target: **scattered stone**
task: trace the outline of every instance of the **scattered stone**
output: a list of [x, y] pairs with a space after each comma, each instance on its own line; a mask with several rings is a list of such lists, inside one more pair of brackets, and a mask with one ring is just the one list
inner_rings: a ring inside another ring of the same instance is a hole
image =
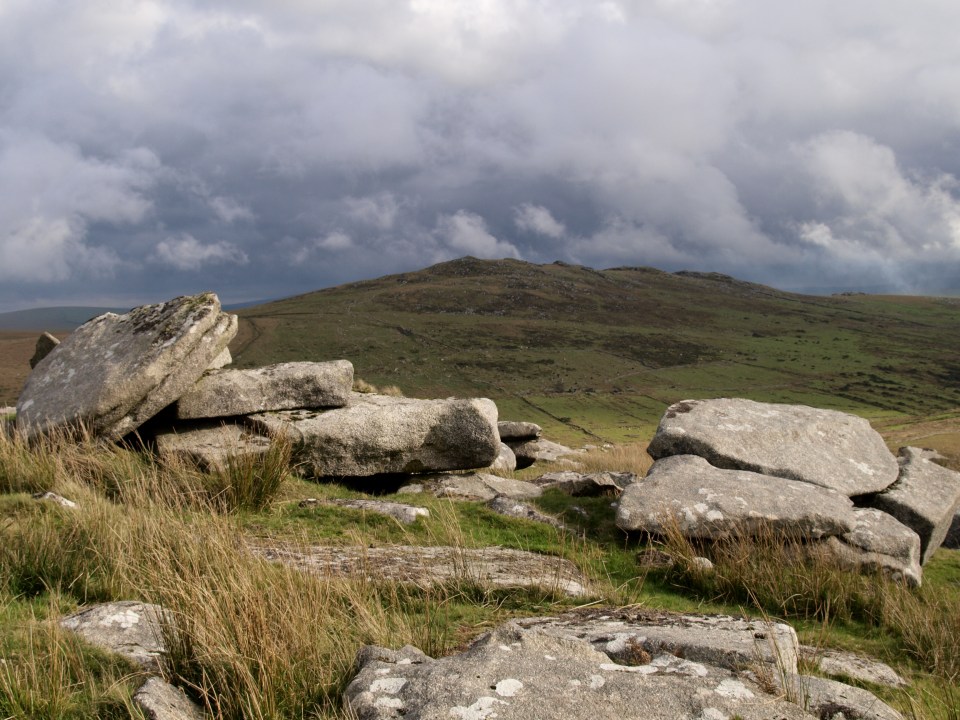
[[29, 362], [31, 369], [34, 369], [54, 348], [60, 344], [60, 340], [48, 332], [43, 332], [38, 338], [36, 343], [35, 352]]
[[506, 441], [524, 441], [539, 438], [542, 432], [542, 428], [538, 425], [530, 422], [512, 421], [498, 421], [498, 430], [501, 440]]
[[189, 698], [182, 690], [155, 676], [149, 678], [136, 692], [133, 697], [134, 702], [143, 710], [149, 720], [203, 720], [207, 717], [201, 708], [193, 702]]
[[[403, 524], [412, 524], [420, 517], [429, 517], [430, 511], [426, 508], [391, 502], [359, 499], [334, 499], [323, 503], [345, 508], [384, 515], [392, 518]], [[301, 507], [305, 505], [301, 503]]]
[[488, 469], [493, 473], [510, 473], [516, 471], [516, 464], [517, 460], [515, 455], [509, 446], [502, 442], [499, 444], [499, 453], [497, 457]]
[[896, 688], [908, 687], [909, 683], [888, 665], [872, 658], [850, 652], [818, 648], [801, 644], [799, 648], [801, 659], [817, 665], [820, 671], [826, 674]]
[[343, 546], [313, 546], [305, 548], [264, 547], [252, 546], [252, 551], [266, 559], [295, 567], [301, 570], [337, 577], [360, 577], [383, 581], [409, 582], [424, 587], [451, 582], [473, 582], [490, 587], [534, 587], [578, 597], [588, 594], [586, 580], [573, 563], [560, 558], [500, 547], [472, 548], [437, 546], [391, 546], [369, 547]]
[[148, 671], [156, 673], [160, 671], [160, 658], [165, 652], [161, 627], [165, 612], [160, 606], [134, 601], [118, 601], [90, 606], [60, 620], [61, 626], [78, 634], [93, 645], [118, 654], [141, 666]]
[[558, 519], [539, 510], [531, 505], [503, 496], [498, 496], [488, 502], [487, 506], [497, 513], [504, 516], [544, 523], [559, 529], [566, 529], [565, 525]]
[[907, 447], [900, 450], [900, 476], [896, 483], [873, 498], [872, 506], [888, 513], [918, 534], [921, 542], [920, 564], [925, 564], [943, 542], [956, 514], [960, 509], [960, 474], [932, 461], [942, 457], [932, 450]]
[[660, 569], [667, 569], [675, 566], [675, 561], [672, 555], [657, 548], [650, 547], [639, 551], [636, 555], [637, 562], [640, 567]]
[[252, 432], [246, 427], [229, 422], [180, 425], [175, 429], [158, 433], [155, 438], [157, 453], [163, 459], [177, 458], [191, 463], [208, 472], [223, 472], [227, 470], [231, 461], [249, 456], [262, 457], [270, 448], [271, 442], [270, 438]]
[[621, 491], [637, 479], [635, 474], [627, 472], [615, 472], [609, 471], [584, 474], [571, 471], [562, 471], [544, 474], [532, 481], [544, 489], [555, 489], [575, 497], [604, 495], [605, 494], [619, 495]]
[[575, 611], [551, 618], [533, 618], [517, 621], [524, 627], [562, 638], [583, 640], [621, 664], [633, 664], [632, 657], [639, 648], [653, 657], [665, 653], [732, 670], [740, 670], [760, 662], [785, 672], [796, 673], [799, 645], [795, 631], [787, 624], [760, 620], [753, 620], [724, 615], [686, 614], [630, 608]]
[[194, 296], [177, 298], [163, 304], [143, 306], [122, 315], [107, 313], [87, 322], [72, 333], [49, 354], [28, 377], [17, 404], [18, 428], [31, 437], [63, 427], [82, 425], [94, 435], [116, 440], [132, 432], [162, 409], [175, 401], [191, 387], [227, 345], [236, 332], [238, 318], [221, 312], [219, 300], [212, 292]]
[[828, 538], [827, 542], [832, 551], [843, 561], [858, 569], [869, 571], [882, 570], [897, 580], [904, 581], [915, 587], [919, 587], [922, 581], [922, 571], [920, 563], [920, 538], [915, 532], [884, 512], [874, 509], [854, 509], [856, 524], [853, 530], [837, 537]]
[[382, 474], [435, 472], [488, 467], [497, 456], [500, 446], [496, 427], [497, 407], [490, 399], [418, 400], [352, 392], [349, 407], [325, 411], [290, 410], [249, 416], [254, 425], [269, 433], [285, 434], [294, 443], [294, 460], [303, 471], [315, 477], [358, 477]]
[[761, 403], [743, 399], [716, 399], [712, 400], [684, 400], [668, 408], [648, 449], [654, 459], [686, 454], [700, 455], [716, 467], [749, 471], [810, 483], [835, 490], [849, 496], [878, 492], [890, 486], [897, 478], [897, 464], [881, 437], [864, 419], [844, 413], [804, 406]]
[[66, 508], [76, 508], [78, 504], [62, 496], [52, 492], [43, 492], [31, 495], [33, 499], [41, 501], [49, 501]]
[[711, 572], [714, 568], [714, 563], [708, 558], [700, 556], [696, 556], [691, 559], [691, 563], [693, 567], [702, 572]]
[[290, 409], [342, 408], [349, 400], [353, 383], [353, 365], [345, 359], [331, 362], [294, 362], [277, 364], [249, 370], [222, 369], [208, 371], [200, 379], [176, 404], [176, 416], [181, 419], [219, 418]]
[[[902, 715], [867, 690], [850, 686], [830, 679], [803, 675], [792, 674], [785, 676], [783, 684], [786, 696], [805, 707], [819, 718], [850, 720], [904, 720]], [[773, 676], [773, 681], [779, 681], [779, 677]]]
[[735, 535], [747, 536], [766, 531], [781, 532], [794, 537], [818, 538], [850, 532], [856, 524], [852, 502], [845, 496], [833, 490], [810, 484], [746, 471], [718, 469], [702, 458], [691, 455], [677, 455], [658, 460], [643, 481], [629, 485], [621, 495], [617, 510], [616, 524], [624, 530], [645, 532], [656, 535], [665, 535], [674, 522], [685, 536], [695, 538], [719, 538]]
[[[540, 496], [542, 492], [541, 488], [530, 482], [509, 479], [486, 473], [471, 473], [462, 475], [454, 474], [443, 474], [423, 477], [418, 485], [438, 497], [462, 500], [488, 501], [500, 496], [512, 499], [527, 499]], [[400, 488], [399, 492], [410, 492], [407, 487]]]
[[429, 718], [524, 720], [619, 720], [636, 716], [640, 707], [644, 718], [655, 720], [686, 718], [713, 720], [737, 716], [743, 720], [814, 720], [798, 706], [765, 693], [760, 686], [725, 669], [663, 653], [633, 665], [620, 664], [582, 640], [558, 637], [511, 622], [475, 640], [463, 654], [433, 660], [409, 645], [398, 652], [367, 645], [358, 655], [358, 674], [346, 689], [345, 701], [360, 720], [376, 720], [406, 717]]
[[578, 452], [568, 447], [545, 439], [540, 438], [521, 442], [513, 441], [507, 442], [515, 454], [517, 461], [517, 469], [528, 467], [537, 461], [546, 462], [556, 462], [565, 455], [570, 455]]

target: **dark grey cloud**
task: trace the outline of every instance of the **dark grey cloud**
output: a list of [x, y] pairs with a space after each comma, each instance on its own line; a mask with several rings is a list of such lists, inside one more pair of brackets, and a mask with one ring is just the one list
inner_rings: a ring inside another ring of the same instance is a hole
[[210, 288], [229, 301], [281, 296], [340, 282], [415, 268], [462, 255], [715, 270], [782, 287], [936, 292], [960, 286], [960, 48], [954, 40], [960, 9], [956, 2], [707, 0], [408, 0], [356, 0], [323, 4], [308, 0], [168, 0], [65, 4], [51, 0], [7, 0], [0, 4], [0, 311], [41, 304], [132, 304]]

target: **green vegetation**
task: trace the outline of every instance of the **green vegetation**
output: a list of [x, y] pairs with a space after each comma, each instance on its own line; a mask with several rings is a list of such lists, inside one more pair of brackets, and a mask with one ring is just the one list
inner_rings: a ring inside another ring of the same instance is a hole
[[[540, 508], [563, 519], [570, 531], [495, 515], [484, 506], [417, 496], [414, 501], [432, 512], [409, 527], [376, 515], [322, 505], [301, 506], [299, 500], [357, 496], [350, 488], [284, 477], [265, 494], [244, 493], [251, 473], [274, 478], [270, 464], [214, 476], [163, 464], [135, 450], [53, 440], [31, 447], [0, 433], [0, 705], [0, 717], [75, 718], [141, 718], [129, 699], [144, 677], [136, 668], [98, 651], [59, 628], [55, 620], [84, 603], [132, 598], [159, 603], [173, 611], [166, 633], [171, 650], [164, 672], [220, 718], [346, 718], [340, 697], [351, 676], [355, 652], [362, 644], [415, 645], [434, 655], [448, 653], [509, 617], [558, 613], [576, 603], [547, 591], [488, 589], [465, 578], [432, 588], [376, 583], [364, 577], [339, 578], [307, 574], [262, 560], [249, 551], [250, 544], [279, 546], [401, 544], [480, 547], [494, 544], [562, 556], [575, 562], [591, 581], [596, 603], [699, 611], [763, 613], [793, 620], [807, 642], [858, 648], [882, 657], [915, 681], [910, 691], [870, 688], [916, 718], [955, 720], [960, 603], [960, 561], [953, 552], [940, 551], [929, 564], [923, 591], [911, 591], [879, 577], [854, 577], [819, 557], [802, 556], [789, 542], [734, 543], [697, 549], [672, 537], [658, 548], [676, 561], [672, 568], [646, 566], [637, 559], [649, 546], [615, 528], [609, 498], [573, 498], [550, 491], [539, 500]], [[591, 467], [642, 472], [649, 462], [641, 446], [591, 452], [584, 459]], [[79, 503], [75, 510], [33, 500], [25, 493], [50, 489]], [[694, 553], [712, 555], [718, 572], [706, 577], [690, 560]]]
[[622, 268], [600, 271], [557, 263], [541, 266], [513, 260], [489, 261], [464, 258], [418, 271], [324, 290], [240, 311], [241, 330], [232, 347], [236, 365], [250, 367], [278, 361], [347, 358], [354, 362], [358, 375], [377, 385], [400, 385], [409, 396], [485, 395], [497, 401], [503, 418], [527, 419], [541, 424], [551, 438], [562, 442], [607, 441], [619, 443], [648, 440], [666, 405], [685, 398], [739, 395], [762, 401], [797, 402], [855, 412], [881, 424], [911, 424], [960, 406], [960, 299], [864, 296], [818, 297], [791, 294], [713, 274], [668, 273], [648, 268]]

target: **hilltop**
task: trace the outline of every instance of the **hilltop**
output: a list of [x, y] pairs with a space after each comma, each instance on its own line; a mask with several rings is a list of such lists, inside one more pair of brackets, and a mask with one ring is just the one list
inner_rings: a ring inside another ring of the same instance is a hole
[[496, 399], [503, 415], [530, 418], [561, 439], [583, 441], [585, 437], [615, 441], [649, 437], [665, 406], [680, 399], [737, 395], [761, 401], [797, 402], [852, 411], [883, 424], [906, 424], [918, 418], [952, 420], [960, 403], [960, 365], [954, 349], [960, 345], [960, 303], [959, 299], [861, 295], [825, 297], [799, 295], [713, 273], [670, 273], [647, 267], [623, 267], [601, 270], [561, 263], [538, 265], [516, 260], [483, 260], [467, 257], [415, 271], [318, 291], [239, 311], [242, 327], [232, 347], [237, 367], [253, 367], [270, 362], [348, 357], [354, 361], [358, 375], [373, 383], [398, 384], [411, 396], [484, 395]]

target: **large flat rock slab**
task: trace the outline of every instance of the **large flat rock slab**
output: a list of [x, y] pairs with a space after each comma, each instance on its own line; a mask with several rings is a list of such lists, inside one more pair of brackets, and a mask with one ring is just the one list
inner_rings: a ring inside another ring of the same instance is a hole
[[249, 370], [222, 369], [209, 371], [185, 394], [176, 402], [176, 416], [181, 419], [219, 418], [264, 412], [299, 408], [310, 409], [343, 407], [349, 401], [352, 389], [354, 371], [351, 362], [344, 360], [326, 362], [288, 362]]
[[942, 544], [960, 507], [960, 474], [932, 461], [941, 457], [936, 451], [908, 447], [901, 449], [899, 458], [900, 474], [896, 483], [873, 499], [873, 506], [893, 516], [918, 534], [921, 542], [921, 563], [925, 563]]
[[620, 664], [584, 640], [559, 637], [510, 622], [478, 638], [464, 653], [434, 660], [409, 645], [398, 651], [368, 645], [358, 653], [358, 674], [346, 689], [345, 700], [360, 720], [381, 720], [406, 717], [424, 720], [614, 720], [642, 717], [646, 720], [674, 720], [681, 718], [708, 720], [737, 717], [743, 720], [813, 720], [801, 707], [768, 694], [755, 683], [728, 670], [667, 654], [646, 658], [632, 665]]
[[677, 455], [664, 458], [655, 463], [644, 480], [629, 484], [621, 495], [615, 523], [624, 530], [645, 532], [664, 536], [674, 522], [685, 536], [693, 538], [720, 538], [730, 536], [747, 536], [768, 531], [781, 532], [791, 537], [817, 538], [847, 533], [854, 529], [856, 521], [851, 500], [839, 492], [812, 484], [741, 470], [726, 470], [714, 467], [703, 458], [692, 455]]
[[118, 654], [152, 672], [160, 672], [160, 660], [165, 651], [162, 633], [162, 623], [165, 611], [159, 606], [135, 601], [119, 601], [90, 606], [60, 620], [61, 626], [78, 634], [93, 645]]
[[898, 477], [897, 463], [880, 436], [865, 419], [844, 413], [805, 406], [760, 403], [744, 399], [714, 399], [710, 400], [684, 400], [668, 408], [648, 449], [649, 454], [656, 459], [683, 454], [699, 455], [717, 467], [746, 470], [809, 483], [836, 490], [848, 496], [879, 492], [892, 484]]
[[250, 421], [265, 432], [285, 434], [294, 444], [294, 460], [303, 471], [315, 477], [361, 477], [394, 473], [418, 473], [481, 468], [489, 466], [498, 455], [500, 442], [497, 430], [497, 407], [492, 401], [484, 398], [466, 399], [423, 400], [353, 393], [348, 407], [325, 411], [294, 410], [250, 415]]
[[488, 473], [470, 473], [466, 474], [438, 474], [416, 478], [417, 482], [400, 488], [399, 493], [421, 492], [426, 491], [437, 497], [459, 500], [489, 501], [497, 497], [504, 497], [516, 500], [538, 497], [542, 494], [542, 489], [533, 483], [501, 477]]
[[158, 677], [150, 677], [134, 694], [133, 699], [149, 720], [204, 720], [208, 717], [199, 706], [192, 702], [188, 696], [180, 689], [164, 681]]
[[59, 428], [82, 425], [95, 435], [116, 440], [132, 432], [191, 388], [236, 334], [237, 317], [221, 312], [219, 300], [212, 292], [194, 296], [180, 297], [165, 303], [142, 306], [121, 315], [107, 313], [85, 323], [54, 348], [36, 367], [28, 378], [17, 404], [17, 426], [30, 437]]
[[652, 657], [665, 653], [733, 670], [740, 670], [754, 666], [759, 662], [776, 667], [779, 671], [796, 673], [800, 646], [793, 627], [782, 623], [723, 615], [693, 614], [626, 608], [569, 612], [558, 617], [536, 618], [517, 621], [521, 626], [563, 638], [584, 640], [620, 664], [636, 664], [636, 658], [644, 653]]
[[534, 587], [578, 597], [587, 594], [587, 582], [574, 564], [561, 558], [501, 547], [467, 548], [440, 546], [313, 546], [305, 548], [255, 545], [250, 548], [261, 557], [309, 572], [338, 577], [358, 577], [384, 581], [408, 582], [424, 587], [453, 582], [473, 582], [490, 587]]

